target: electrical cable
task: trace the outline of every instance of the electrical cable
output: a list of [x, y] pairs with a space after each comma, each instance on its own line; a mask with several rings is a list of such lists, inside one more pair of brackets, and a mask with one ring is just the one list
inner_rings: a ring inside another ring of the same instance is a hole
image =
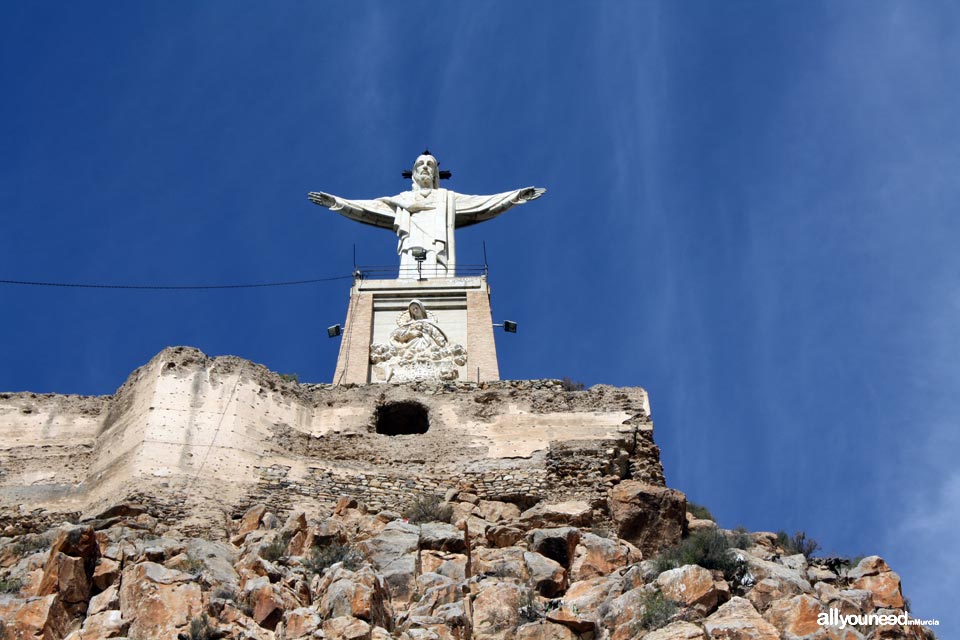
[[144, 290], [212, 290], [261, 288], [302, 285], [341, 280], [352, 279], [354, 275], [346, 275], [332, 277], [287, 281], [260, 283], [232, 284], [222, 285], [145, 285], [133, 284], [71, 283], [0, 279], [0, 285], [11, 285], [49, 287], [95, 289]]

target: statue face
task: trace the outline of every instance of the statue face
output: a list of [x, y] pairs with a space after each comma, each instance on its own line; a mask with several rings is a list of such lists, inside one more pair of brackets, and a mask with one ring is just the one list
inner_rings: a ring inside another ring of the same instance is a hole
[[408, 307], [409, 314], [412, 319], [417, 320], [422, 320], [426, 318], [426, 314], [422, 304], [417, 301], [412, 301]]
[[438, 171], [438, 165], [437, 160], [432, 156], [426, 155], [422, 155], [417, 158], [413, 168], [413, 178], [417, 185], [423, 188], [432, 188], [436, 187]]

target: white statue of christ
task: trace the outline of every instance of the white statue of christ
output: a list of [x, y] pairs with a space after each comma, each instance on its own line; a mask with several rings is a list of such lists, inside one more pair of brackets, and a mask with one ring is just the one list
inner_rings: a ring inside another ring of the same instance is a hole
[[[309, 192], [308, 197], [311, 201], [356, 221], [394, 231], [398, 238], [397, 252], [401, 256], [399, 278], [409, 278], [454, 276], [456, 267], [454, 229], [489, 220], [514, 206], [540, 197], [546, 189], [532, 187], [486, 196], [464, 195], [439, 187], [440, 174], [437, 159], [425, 151], [417, 159], [412, 170], [412, 189], [392, 197], [384, 197], [373, 200], [349, 200], [321, 192]], [[421, 256], [422, 264], [418, 265], [417, 254]]]

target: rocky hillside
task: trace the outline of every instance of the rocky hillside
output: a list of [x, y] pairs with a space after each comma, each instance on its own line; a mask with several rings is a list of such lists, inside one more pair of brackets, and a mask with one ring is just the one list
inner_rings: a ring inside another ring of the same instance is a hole
[[820, 626], [817, 617], [833, 608], [842, 614], [902, 614], [906, 606], [898, 576], [877, 556], [854, 563], [836, 559], [811, 559], [790, 550], [775, 534], [726, 531], [688, 514], [682, 493], [628, 479], [614, 486], [605, 505], [572, 502], [537, 505], [523, 512], [513, 503], [482, 500], [468, 482], [447, 492], [443, 499], [417, 498], [405, 513], [372, 512], [352, 498], [342, 498], [332, 513], [273, 513], [258, 505], [233, 519], [216, 539], [189, 537], [150, 505], [120, 504], [84, 522], [64, 523], [48, 530], [27, 532], [8, 525], [0, 541], [0, 632], [5, 639], [82, 640], [125, 637], [135, 639], [287, 638], [448, 640], [695, 639], [933, 638], [917, 626]]

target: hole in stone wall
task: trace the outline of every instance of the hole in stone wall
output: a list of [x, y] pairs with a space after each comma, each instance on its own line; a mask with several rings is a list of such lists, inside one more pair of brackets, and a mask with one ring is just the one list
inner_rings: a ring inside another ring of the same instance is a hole
[[385, 404], [377, 408], [376, 417], [376, 433], [386, 435], [422, 434], [428, 432], [429, 426], [428, 408], [418, 403], [411, 401], [404, 401]]

